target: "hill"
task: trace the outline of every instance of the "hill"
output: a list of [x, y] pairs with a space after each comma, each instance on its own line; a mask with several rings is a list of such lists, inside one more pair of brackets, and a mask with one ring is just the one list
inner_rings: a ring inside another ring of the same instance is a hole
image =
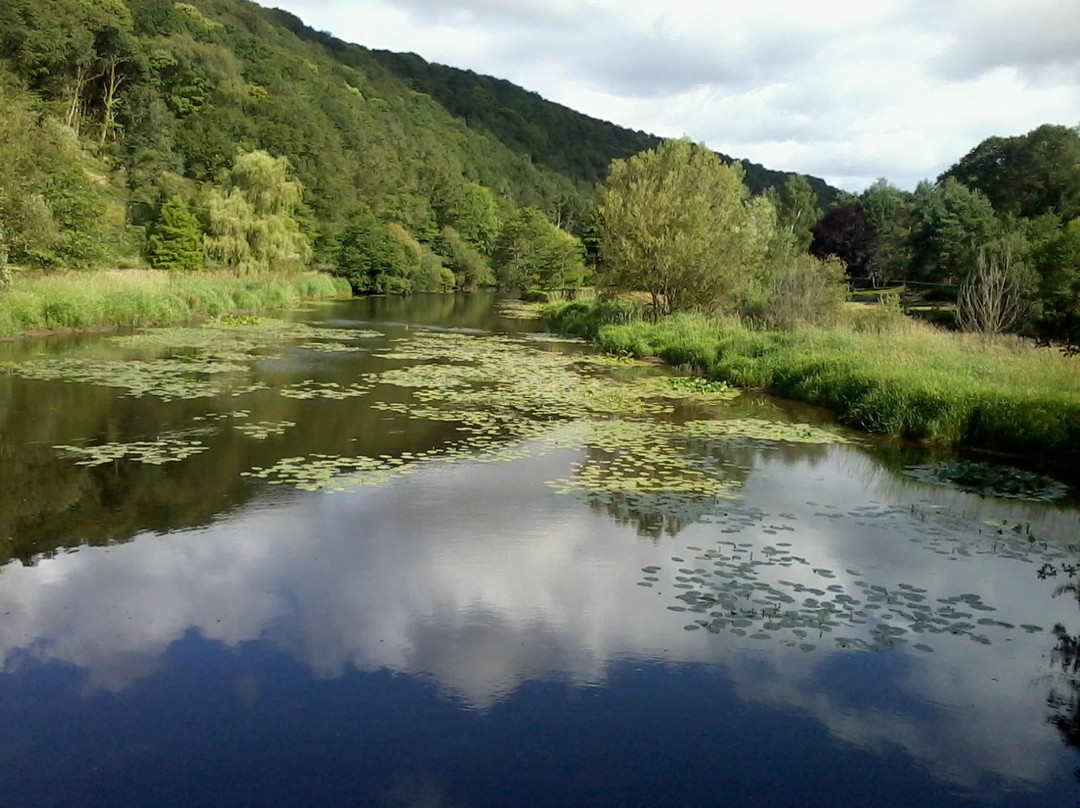
[[[258, 150], [287, 159], [288, 175], [273, 182], [299, 181], [303, 199], [287, 211], [311, 243], [315, 263], [332, 263], [347, 227], [360, 211], [392, 226], [398, 245], [420, 262], [431, 251], [462, 253], [445, 228], [474, 232], [467, 246], [484, 248], [483, 222], [465, 221], [493, 203], [503, 221], [521, 207], [536, 207], [563, 226], [580, 227], [593, 188], [611, 161], [657, 144], [657, 138], [585, 116], [503, 81], [425, 62], [417, 56], [373, 51], [312, 30], [295, 16], [242, 0], [6, 0], [0, 6], [0, 100], [8, 111], [0, 153], [0, 250], [12, 264], [46, 268], [139, 263], [167, 201], [173, 200], [170, 215], [184, 217], [184, 205], [199, 215], [206, 235], [226, 240], [245, 227], [252, 245], [266, 227], [296, 246], [290, 226], [268, 225], [270, 213], [238, 198], [253, 178], [237, 174], [236, 155]], [[756, 191], [784, 182], [788, 175], [747, 164], [747, 184]], [[827, 202], [836, 190], [812, 179], [818, 194]], [[221, 243], [223, 255], [241, 242]]]
[[[429, 95], [472, 129], [487, 132], [519, 154], [527, 154], [535, 164], [592, 186], [603, 181], [612, 159], [622, 159], [660, 144], [660, 137], [597, 119], [546, 99], [506, 80], [427, 61], [416, 54], [374, 50], [343, 42], [328, 34], [311, 29], [293, 15], [276, 9], [272, 12], [299, 37], [322, 45], [343, 60], [358, 66], [380, 65], [404, 81], [411, 89]], [[777, 171], [743, 159], [747, 186], [755, 195], [769, 188], [779, 189], [793, 173]], [[836, 200], [841, 192], [818, 177], [806, 175], [823, 209]], [[726, 163], [740, 159], [721, 154]]]

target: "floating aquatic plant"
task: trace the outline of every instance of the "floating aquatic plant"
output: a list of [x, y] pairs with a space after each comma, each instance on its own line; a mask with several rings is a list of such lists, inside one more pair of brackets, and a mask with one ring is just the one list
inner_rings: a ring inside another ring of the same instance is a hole
[[[855, 569], [842, 570], [853, 579], [841, 584], [840, 571], [813, 564], [812, 560], [794, 551], [791, 542], [763, 543], [756, 535], [792, 530], [793, 514], [773, 517], [734, 500], [704, 519], [723, 527], [721, 533], [746, 534], [747, 540], [722, 540], [710, 549], [695, 548], [695, 557], [673, 557], [674, 566], [666, 571], [658, 565], [645, 566], [640, 584], [674, 589], [677, 604], [667, 608], [703, 615], [694, 623], [710, 632], [746, 636], [757, 630], [791, 647], [801, 647], [808, 638], [828, 639], [828, 646], [850, 650], [879, 650], [920, 640], [911, 646], [922, 652], [933, 652], [933, 635], [961, 636], [981, 645], [992, 644], [995, 636], [1012, 631], [1042, 632], [1041, 626], [999, 616], [997, 607], [975, 592], [941, 594], [908, 582], [872, 582]], [[857, 524], [878, 527], [894, 535], [905, 535], [956, 560], [986, 554], [1028, 562], [1068, 557], [1068, 549], [1034, 540], [1015, 525], [1001, 524], [998, 530], [984, 530], [978, 523], [942, 508], [922, 509], [912, 507], [867, 505], [847, 511], [818, 511], [816, 517], [854, 518]], [[940, 550], [941, 544], [952, 544], [951, 551]], [[809, 583], [811, 575], [823, 582]]]
[[541, 318], [544, 307], [543, 303], [531, 303], [519, 300], [509, 299], [503, 299], [496, 302], [495, 307], [500, 316], [510, 319], [525, 320], [537, 320]]
[[921, 481], [943, 485], [950, 485], [962, 490], [983, 495], [1031, 501], [1053, 501], [1064, 497], [1068, 492], [1067, 486], [1047, 476], [1010, 466], [976, 461], [948, 460], [932, 464], [911, 466], [904, 468], [905, 474]]
[[363, 456], [349, 457], [321, 454], [284, 458], [268, 468], [255, 467], [241, 475], [261, 479], [273, 484], [290, 484], [301, 490], [312, 491], [323, 489], [345, 491], [359, 486], [381, 484], [408, 470], [405, 459], [399, 458], [374, 458]]
[[208, 447], [200, 441], [176, 437], [161, 437], [153, 441], [115, 442], [89, 446], [59, 445], [53, 447], [69, 456], [79, 458], [75, 465], [86, 466], [97, 466], [123, 460], [149, 465], [159, 465], [182, 461], [193, 455], [206, 451]]
[[684, 428], [688, 437], [705, 440], [730, 440], [753, 444], [770, 443], [791, 443], [824, 444], [849, 443], [849, 439], [836, 430], [831, 428], [800, 423], [773, 421], [751, 418], [731, 418], [725, 419], [692, 421], [685, 424]]
[[163, 359], [143, 361], [100, 360], [71, 358], [34, 360], [16, 365], [12, 372], [24, 378], [51, 381], [77, 382], [122, 389], [131, 397], [154, 396], [165, 400], [207, 398], [230, 392], [241, 394], [257, 388], [245, 384], [232, 388], [225, 382], [213, 379], [214, 376], [247, 373], [247, 366], [217, 359]]
[[294, 399], [313, 399], [317, 398], [339, 400], [361, 396], [365, 394], [371, 390], [371, 386], [359, 383], [344, 385], [334, 382], [319, 382], [312, 379], [308, 379], [301, 382], [294, 383], [281, 388], [277, 391], [281, 396]]
[[272, 435], [276, 436], [283, 435], [287, 429], [296, 426], [296, 422], [284, 420], [275, 422], [267, 421], [262, 421], [236, 425], [234, 429], [241, 434], [254, 439], [265, 439]]

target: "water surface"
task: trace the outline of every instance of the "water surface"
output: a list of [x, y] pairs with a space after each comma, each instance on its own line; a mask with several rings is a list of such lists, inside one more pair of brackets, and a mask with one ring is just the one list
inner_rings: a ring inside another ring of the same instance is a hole
[[917, 447], [892, 447], [832, 427], [822, 413], [750, 393], [728, 401], [673, 397], [660, 368], [589, 360], [585, 346], [537, 338], [537, 324], [501, 316], [488, 296], [420, 296], [330, 303], [287, 315], [293, 329], [254, 338], [243, 326], [29, 341], [0, 346], [12, 372], [0, 376], [0, 554], [0, 777], [5, 805], [549, 806], [706, 805], [1058, 805], [1076, 801], [1076, 643], [1080, 614], [1070, 575], [1080, 521], [1074, 498], [1032, 502], [969, 492], [907, 476], [903, 466], [943, 459]]

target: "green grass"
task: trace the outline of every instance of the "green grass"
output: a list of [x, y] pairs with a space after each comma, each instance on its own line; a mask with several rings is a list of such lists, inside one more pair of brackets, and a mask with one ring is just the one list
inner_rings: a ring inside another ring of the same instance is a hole
[[9, 286], [0, 288], [0, 337], [47, 331], [143, 326], [174, 322], [201, 316], [215, 316], [238, 311], [259, 311], [293, 306], [305, 300], [331, 298], [348, 294], [348, 282], [315, 272], [293, 276], [245, 278], [222, 274], [177, 275], [147, 270], [126, 270], [105, 272], [77, 272], [17, 279]]
[[842, 422], [872, 432], [1020, 454], [1042, 454], [1049, 459], [1080, 459], [1080, 362], [1050, 349], [1038, 349], [1019, 339], [950, 333], [901, 316], [871, 311], [850, 311], [850, 321], [842, 327], [768, 332], [749, 328], [736, 320], [692, 315], [674, 315], [654, 324], [640, 320], [621, 324], [596, 325], [602, 314], [590, 321], [585, 304], [549, 308], [548, 315], [556, 330], [588, 336], [604, 351], [641, 357], [655, 356], [675, 365], [685, 365], [708, 377], [742, 387], [763, 388], [782, 396], [830, 408]]

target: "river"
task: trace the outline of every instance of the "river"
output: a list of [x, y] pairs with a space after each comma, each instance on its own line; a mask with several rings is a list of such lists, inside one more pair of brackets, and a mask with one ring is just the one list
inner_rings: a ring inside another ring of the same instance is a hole
[[592, 355], [583, 344], [554, 339], [486, 295], [421, 295], [324, 303], [268, 320], [0, 343], [0, 659], [0, 804], [16, 806], [668, 806], [1060, 805], [1077, 800], [1079, 607], [1072, 584], [1080, 520], [1076, 496], [1048, 482], [1012, 497], [966, 488], [933, 475], [951, 456], [849, 433], [812, 408], [680, 382], [659, 367]]

